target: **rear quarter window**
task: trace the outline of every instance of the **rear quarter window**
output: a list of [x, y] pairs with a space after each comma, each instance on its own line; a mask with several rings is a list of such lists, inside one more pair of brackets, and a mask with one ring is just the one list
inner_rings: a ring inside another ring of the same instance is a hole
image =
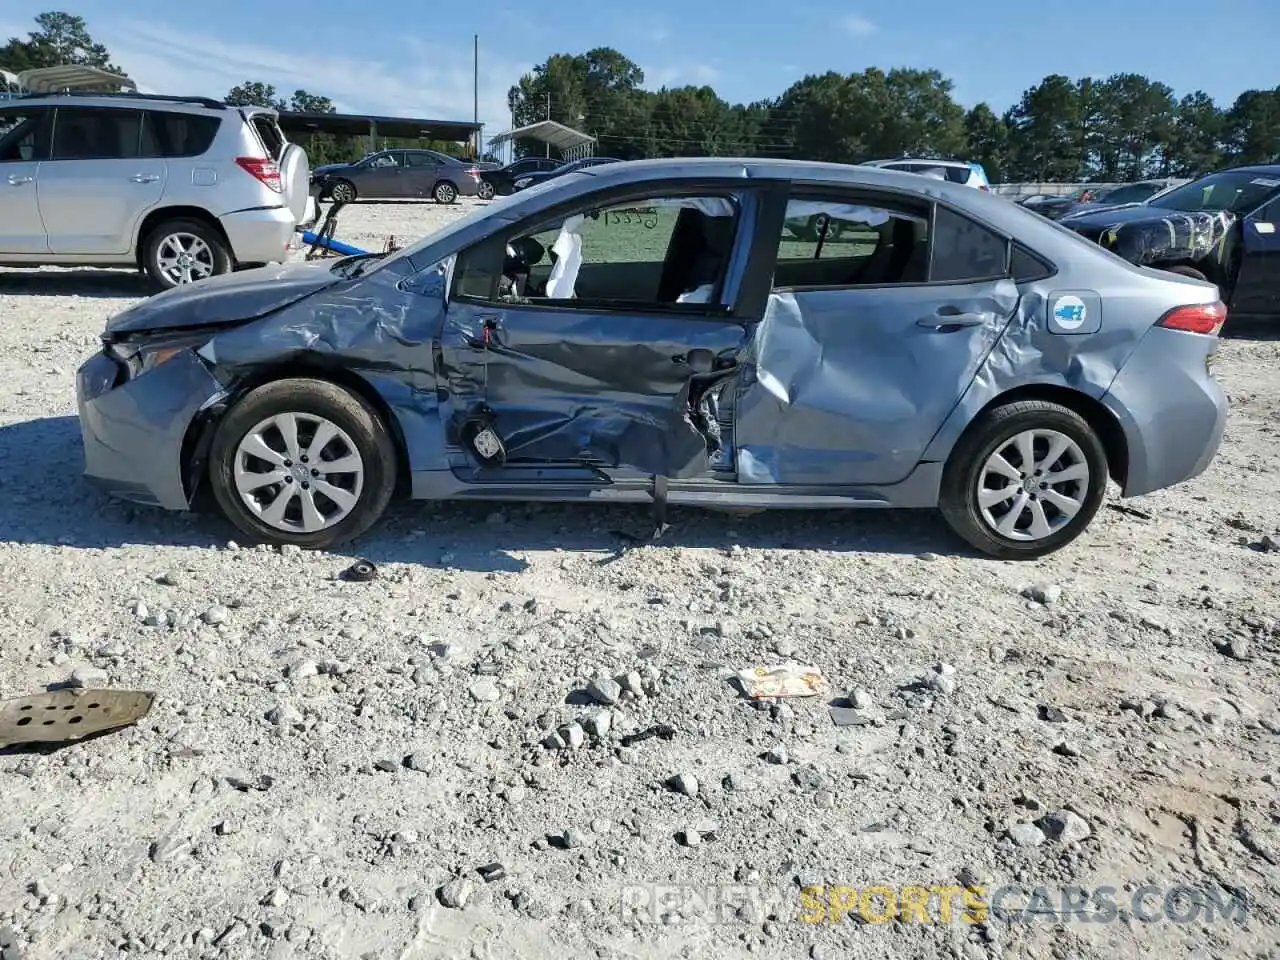
[[967, 183], [972, 172], [970, 168], [964, 167], [947, 166], [943, 168], [947, 178], [950, 182], [961, 184]]
[[210, 147], [222, 122], [222, 118], [163, 111], [148, 111], [145, 117], [142, 136], [142, 156], [170, 158], [193, 157], [203, 155]]
[[270, 158], [277, 161], [281, 159], [287, 142], [275, 119], [269, 115], [257, 115], [252, 118], [252, 126], [258, 135]]

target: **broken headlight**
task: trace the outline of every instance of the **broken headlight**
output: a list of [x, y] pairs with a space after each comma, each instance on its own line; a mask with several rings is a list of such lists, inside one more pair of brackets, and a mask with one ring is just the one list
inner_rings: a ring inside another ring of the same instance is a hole
[[172, 359], [187, 350], [195, 350], [207, 343], [211, 336], [208, 332], [202, 331], [198, 334], [186, 333], [177, 333], [170, 335], [155, 335], [145, 339], [113, 342], [104, 347], [107, 353], [126, 367], [130, 379], [135, 378]]

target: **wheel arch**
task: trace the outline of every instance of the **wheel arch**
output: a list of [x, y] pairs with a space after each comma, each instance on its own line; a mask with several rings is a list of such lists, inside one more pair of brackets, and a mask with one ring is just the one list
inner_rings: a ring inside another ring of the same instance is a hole
[[1099, 400], [1085, 393], [1062, 385], [1045, 383], [1033, 383], [1019, 386], [996, 395], [975, 412], [953, 445], [953, 449], [984, 415], [992, 409], [1023, 400], [1039, 400], [1057, 404], [1073, 411], [1083, 418], [1098, 436], [1106, 452], [1110, 477], [1123, 489], [1126, 485], [1129, 467], [1129, 454], [1128, 441], [1121, 425], [1112, 412]]
[[199, 222], [213, 229], [224, 243], [230, 256], [235, 264], [235, 253], [228, 236], [219, 218], [203, 208], [195, 206], [177, 205], [157, 208], [148, 212], [139, 223], [134, 242], [135, 260], [139, 269], [145, 269], [144, 261], [145, 243], [147, 238], [157, 225], [167, 220], [191, 220]]
[[208, 454], [215, 433], [224, 416], [248, 393], [259, 387], [278, 380], [302, 378], [326, 381], [347, 390], [366, 402], [386, 425], [395, 453], [396, 490], [393, 496], [400, 499], [410, 488], [409, 460], [406, 440], [400, 422], [387, 402], [370, 382], [352, 370], [301, 358], [278, 363], [256, 367], [239, 379], [220, 401], [189, 426], [183, 440], [180, 462], [183, 488], [193, 506], [208, 504], [211, 494], [204, 476], [208, 463]]

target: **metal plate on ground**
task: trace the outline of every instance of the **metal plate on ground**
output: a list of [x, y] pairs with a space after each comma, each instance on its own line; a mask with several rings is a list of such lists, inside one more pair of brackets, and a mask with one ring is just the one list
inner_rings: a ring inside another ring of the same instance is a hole
[[152, 692], [102, 689], [65, 689], [0, 701], [0, 748], [17, 744], [69, 742], [110, 730], [134, 724], [148, 714], [156, 696]]

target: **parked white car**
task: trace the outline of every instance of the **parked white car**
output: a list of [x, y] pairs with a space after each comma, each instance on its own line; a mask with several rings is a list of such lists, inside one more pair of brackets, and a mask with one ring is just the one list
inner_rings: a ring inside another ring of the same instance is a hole
[[245, 267], [286, 261], [297, 225], [306, 218], [309, 189], [308, 159], [301, 147], [287, 142], [272, 108], [234, 107], [212, 99], [152, 96], [133, 93], [27, 95], [0, 102], [0, 266], [135, 266], [164, 289]]
[[974, 162], [920, 158], [900, 158], [897, 159], [870, 161], [863, 165], [928, 175], [976, 188], [985, 191], [990, 191], [990, 182], [982, 165]]

